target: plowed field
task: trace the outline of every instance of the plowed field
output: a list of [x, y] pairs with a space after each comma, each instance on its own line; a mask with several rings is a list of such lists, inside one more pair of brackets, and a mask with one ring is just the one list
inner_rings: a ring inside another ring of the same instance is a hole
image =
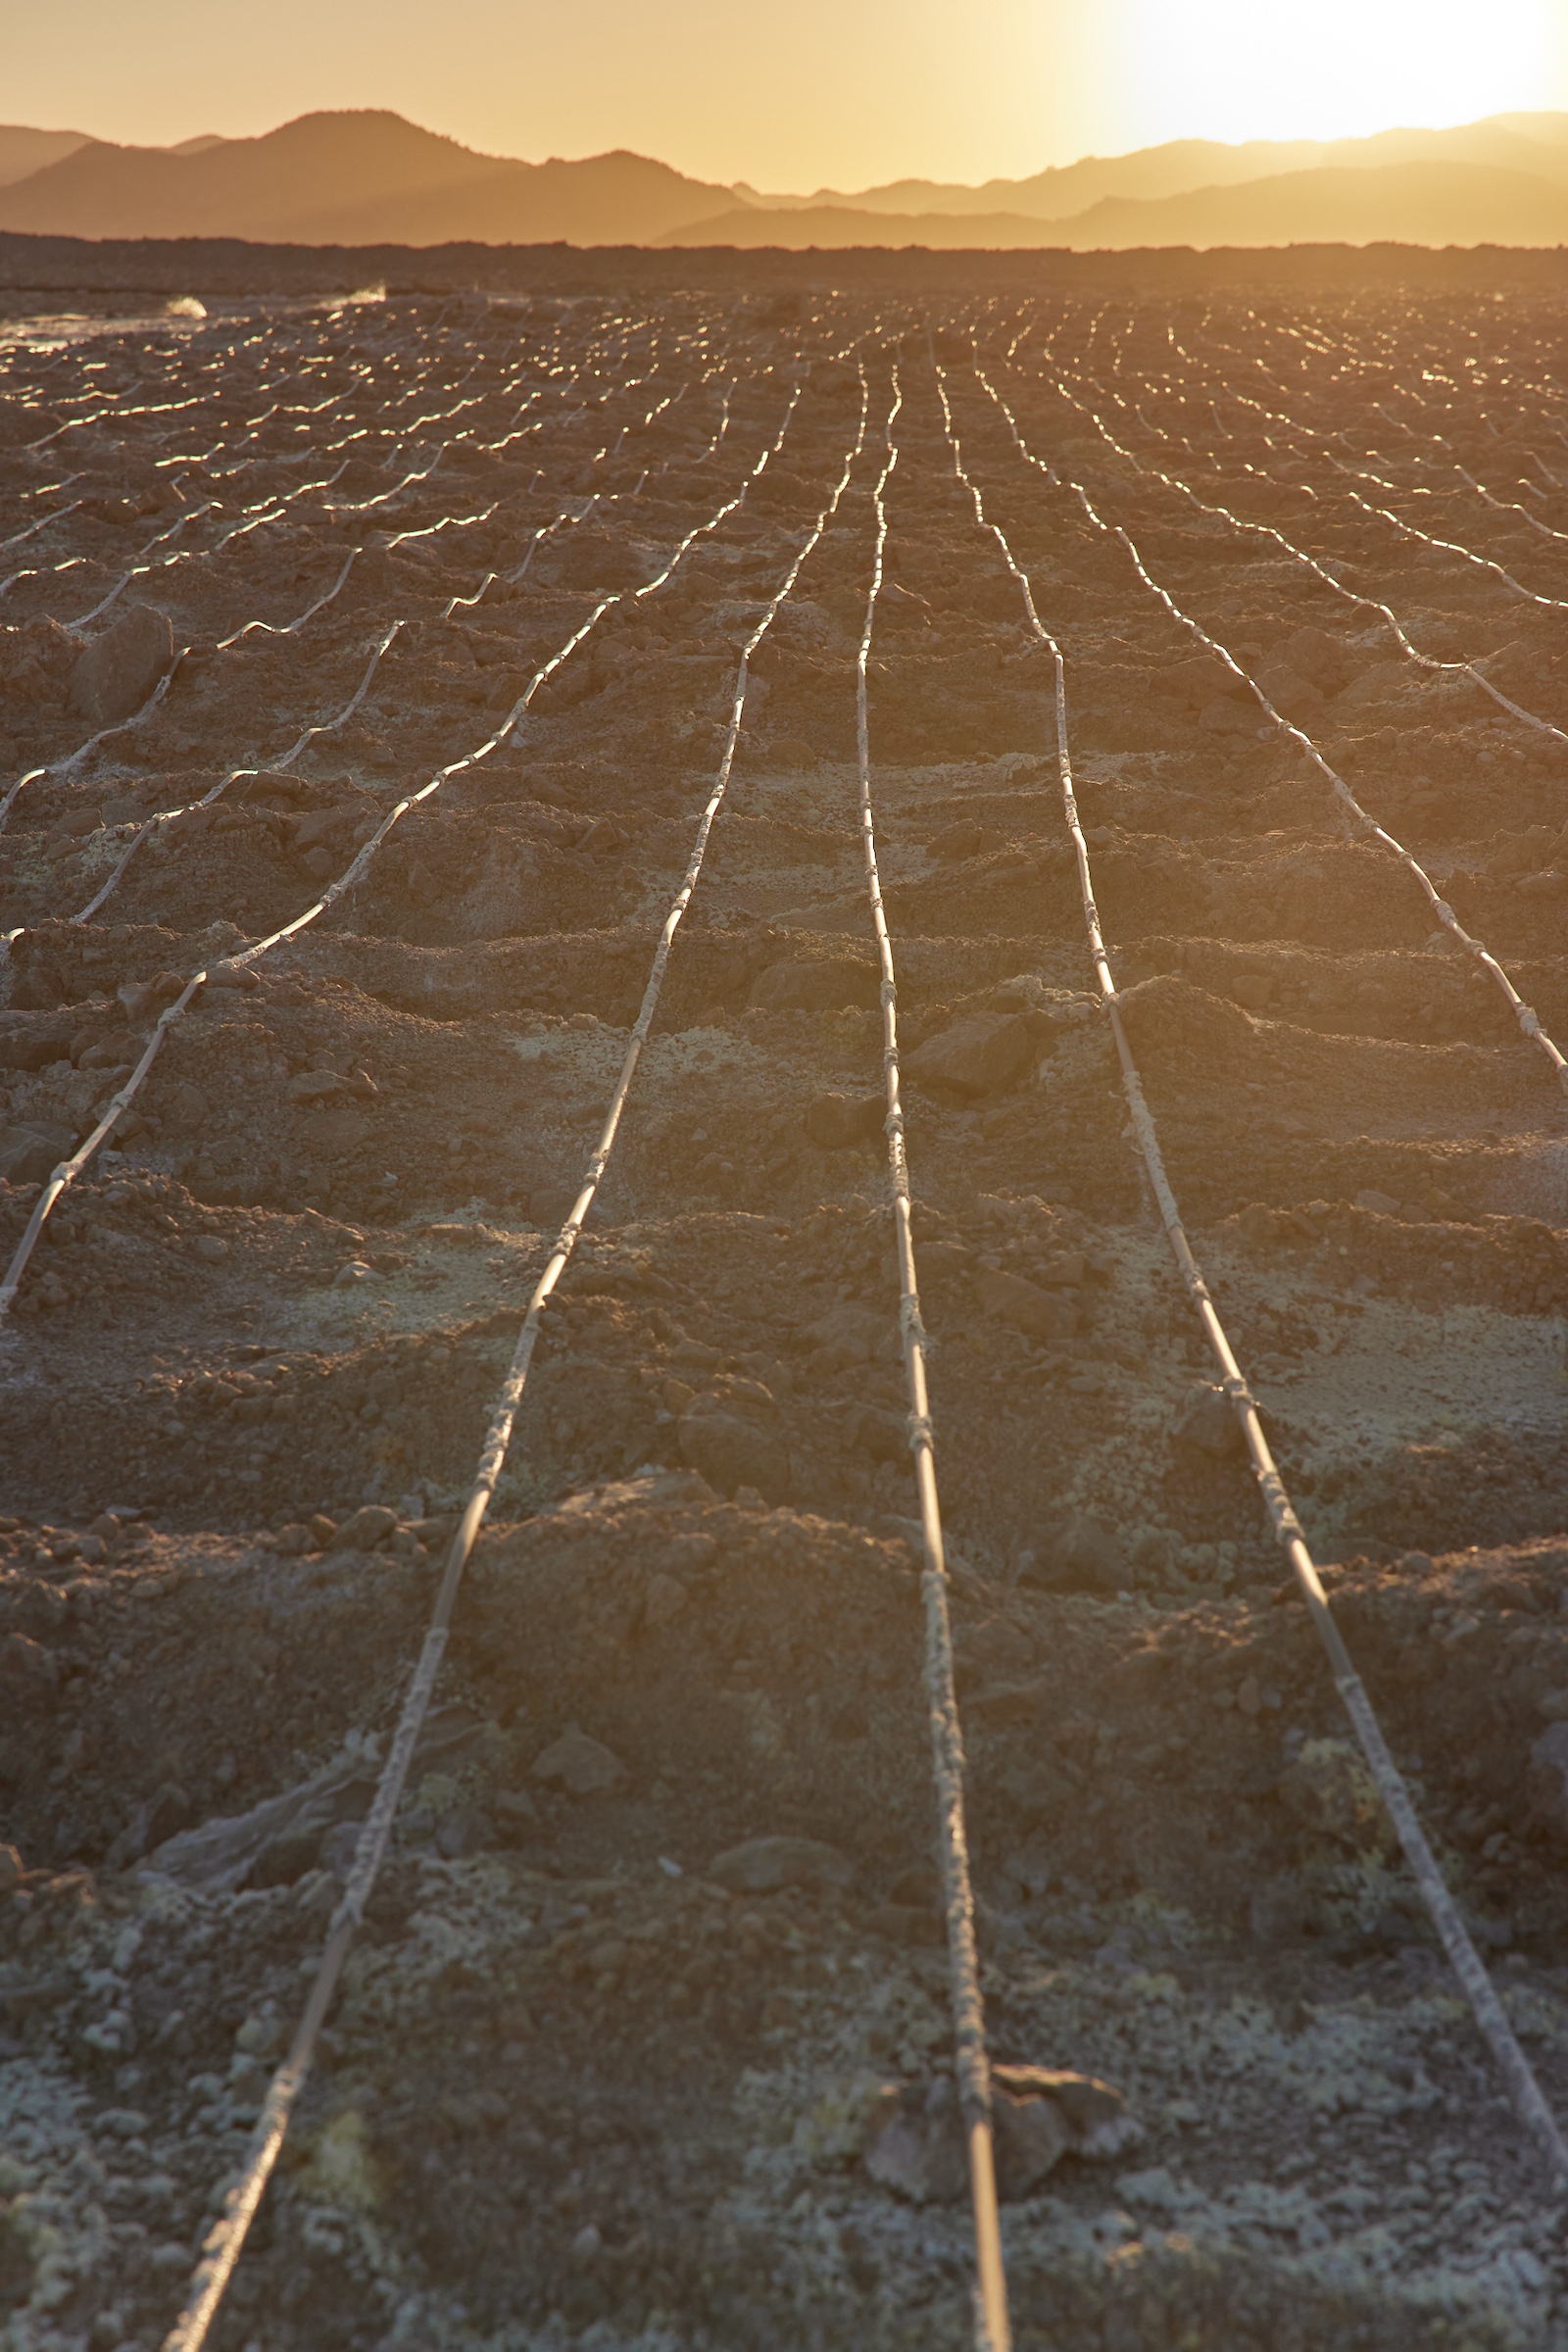
[[1568, 1114], [1549, 1041], [1568, 1047], [1568, 425], [1549, 296], [1027, 297], [924, 308], [907, 294], [227, 302], [211, 315], [27, 327], [0, 357], [0, 1251], [19, 1250], [0, 1370], [0, 2342], [21, 2352], [152, 2352], [175, 2320], [328, 1935], [522, 1321], [597, 1152], [604, 1173], [540, 1331], [379, 1877], [270, 2187], [211, 2338], [235, 2352], [955, 2348], [971, 2340], [973, 2241], [956, 2132], [877, 966], [862, 847], [856, 656], [867, 626], [867, 785], [888, 928], [991, 2058], [1101, 2080], [1054, 2093], [1050, 2149], [999, 2141], [1015, 2340], [1141, 2351], [1568, 2345], [1562, 2209], [1444, 1957], [1360, 1756], [1159, 1223], [1092, 961], [1059, 768], [1055, 673], [996, 530], [1061, 652], [1070, 768], [1121, 1013], [1187, 1228], [1397, 1765], [1547, 2099], [1568, 2113]]

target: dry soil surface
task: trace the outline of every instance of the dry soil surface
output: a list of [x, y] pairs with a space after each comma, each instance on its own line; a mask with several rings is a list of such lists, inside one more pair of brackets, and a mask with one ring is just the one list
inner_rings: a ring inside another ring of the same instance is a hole
[[[992, 2056], [1120, 2094], [1120, 2120], [1004, 2181], [1021, 2345], [1317, 2351], [1568, 2345], [1561, 2209], [1439, 1953], [1269, 1537], [1127, 1134], [1056, 771], [1052, 664], [953, 462], [967, 467], [1060, 644], [1079, 798], [1128, 1023], [1174, 1183], [1291, 1491], [1471, 1929], [1558, 2112], [1568, 2112], [1568, 1135], [1553, 1070], [1389, 852], [1093, 516], [1317, 747], [1568, 1043], [1568, 751], [1472, 674], [1422, 669], [1256, 522], [1392, 610], [1421, 652], [1472, 663], [1549, 729], [1568, 728], [1568, 421], [1547, 298], [232, 302], [213, 317], [32, 328], [0, 375], [0, 1244], [6, 1252], [190, 975], [315, 906], [408, 794], [439, 777], [320, 916], [200, 991], [109, 1140], [56, 1202], [0, 1337], [0, 2341], [15, 2352], [153, 2352], [241, 2156], [351, 1857], [532, 1283], [602, 1122], [736, 690], [739, 651], [855, 460], [753, 665], [725, 801], [579, 1250], [551, 1304], [434, 1715], [339, 2005], [214, 2340], [234, 2352], [956, 2348], [971, 2339], [968, 2220], [935, 2163], [922, 2199], [871, 2175], [887, 2084], [940, 2119], [952, 2036], [934, 1871], [918, 1563], [857, 798], [855, 661], [889, 433], [898, 455], [868, 676], [872, 795], [897, 971], [916, 1232], [941, 1476]], [[538, 673], [596, 613], [504, 741], [473, 761]]]

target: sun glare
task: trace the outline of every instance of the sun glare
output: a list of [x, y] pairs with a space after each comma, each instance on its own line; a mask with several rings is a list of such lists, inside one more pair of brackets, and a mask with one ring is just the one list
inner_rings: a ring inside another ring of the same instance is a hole
[[1562, 34], [1556, 0], [1315, 0], [1311, 8], [1286, 8], [1250, 0], [1199, 0], [1177, 7], [1169, 0], [1132, 0], [1133, 54], [1125, 60], [1142, 139], [1198, 135], [1237, 142], [1250, 138], [1331, 138], [1362, 135], [1390, 127], [1458, 123], [1492, 113], [1543, 107]]

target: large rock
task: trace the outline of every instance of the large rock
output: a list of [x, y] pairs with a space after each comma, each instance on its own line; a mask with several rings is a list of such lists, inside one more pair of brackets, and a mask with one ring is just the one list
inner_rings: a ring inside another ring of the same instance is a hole
[[719, 1854], [710, 1865], [709, 1876], [733, 1893], [769, 1893], [790, 1886], [847, 1886], [855, 1877], [852, 1863], [839, 1849], [823, 1841], [802, 1837], [780, 1835], [750, 1839]]
[[1223, 1388], [1214, 1383], [1199, 1381], [1189, 1389], [1171, 1422], [1171, 1438], [1184, 1448], [1221, 1458], [1233, 1458], [1246, 1453], [1246, 1441], [1232, 1405]]
[[70, 1131], [50, 1124], [28, 1122], [0, 1127], [0, 1177], [10, 1184], [21, 1185], [46, 1182], [58, 1164], [69, 1155], [74, 1141]]
[[1266, 721], [1261, 706], [1250, 695], [1245, 703], [1226, 695], [1220, 695], [1204, 705], [1200, 712], [1199, 723], [1206, 732], [1254, 738]]
[[532, 1767], [533, 1777], [548, 1786], [560, 1788], [578, 1797], [605, 1791], [624, 1777], [625, 1767], [610, 1749], [575, 1726], [571, 1726], [543, 1751]]
[[907, 1079], [940, 1099], [965, 1103], [1001, 1093], [1026, 1075], [1036, 1061], [1037, 1050], [1029, 1022], [1017, 1014], [981, 1014], [965, 1019], [928, 1039], [904, 1060]]
[[1078, 1328], [1079, 1310], [1075, 1300], [1060, 1290], [1049, 1290], [1022, 1276], [997, 1269], [981, 1267], [975, 1277], [975, 1291], [982, 1309], [987, 1315], [1036, 1339], [1057, 1347], [1071, 1340]]
[[681, 1458], [698, 1471], [711, 1488], [728, 1496], [744, 1486], [755, 1489], [770, 1502], [782, 1501], [789, 1488], [789, 1451], [776, 1426], [776, 1408], [766, 1390], [758, 1383], [731, 1380], [719, 1392], [700, 1395], [685, 1408], [677, 1428]]
[[68, 1013], [61, 1018], [45, 1023], [0, 1020], [0, 1067], [34, 1072], [43, 1069], [53, 1062], [71, 1059], [72, 1041], [81, 1025], [78, 1015]]
[[54, 619], [35, 618], [0, 633], [0, 697], [18, 712], [41, 707], [58, 708], [65, 696], [73, 666], [83, 651], [83, 640]]
[[398, 1523], [396, 1512], [384, 1505], [368, 1504], [358, 1509], [338, 1528], [335, 1539], [338, 1544], [368, 1551], [385, 1542], [395, 1531]]
[[1504, 877], [1544, 871], [1563, 855], [1564, 845], [1561, 831], [1549, 825], [1540, 824], [1528, 828], [1521, 833], [1500, 833], [1495, 836], [1484, 869], [1489, 877]]
[[[996, 1788], [1016, 1813], [1025, 1831], [1044, 1823], [1060, 1823], [1068, 1818], [1077, 1801], [1077, 1790], [1051, 1749], [1042, 1747], [1038, 1752], [1019, 1756], [997, 1775]], [[1034, 1715], [1037, 1723], [1047, 1703], [1044, 1699]]]
[[160, 1095], [160, 1108], [170, 1128], [178, 1134], [195, 1134], [205, 1128], [210, 1114], [208, 1099], [202, 1091], [187, 1081], [179, 1080], [168, 1086]]
[[809, 1140], [824, 1150], [836, 1150], [873, 1141], [881, 1136], [887, 1112], [884, 1099], [878, 1095], [853, 1097], [837, 1092], [826, 1092], [813, 1098], [808, 1107], [805, 1124]]
[[1417, 670], [1402, 659], [1394, 658], [1374, 663], [1345, 688], [1340, 698], [1342, 707], [1363, 709], [1405, 700], [1420, 681]]
[[[360, 1822], [369, 1810], [381, 1767], [373, 1745], [346, 1749], [318, 1775], [280, 1795], [265, 1799], [243, 1816], [215, 1819], [167, 1838], [148, 1855], [147, 1868], [191, 1886], [213, 1892], [233, 1890], [247, 1883], [285, 1884], [312, 1865], [324, 1834], [343, 1821]], [[459, 1705], [432, 1708], [416, 1744], [414, 1766], [416, 1781], [424, 1771], [452, 1768], [480, 1737], [480, 1721]]]
[[7, 1711], [19, 1711], [30, 1705], [39, 1705], [52, 1698], [59, 1680], [59, 1663], [54, 1653], [38, 1642], [15, 1630], [0, 1640], [0, 1701]]
[[1136, 1056], [1177, 1050], [1223, 1061], [1233, 1070], [1237, 1057], [1251, 1055], [1259, 1034], [1255, 1021], [1242, 1006], [1174, 975], [1159, 974], [1119, 992], [1122, 1018]]
[[1289, 721], [1306, 723], [1323, 709], [1324, 698], [1318, 688], [1301, 676], [1285, 660], [1274, 658], [1262, 664], [1257, 673], [1257, 683], [1276, 710]]
[[284, 1090], [286, 1098], [290, 1103], [313, 1103], [330, 1099], [346, 1091], [348, 1082], [336, 1071], [318, 1069], [298, 1073], [289, 1079]]
[[941, 2075], [930, 2082], [885, 2086], [872, 2115], [865, 2150], [866, 2169], [875, 2181], [916, 2204], [956, 2202], [967, 2187], [967, 2162], [962, 2123], [953, 2080]]
[[1368, 1856], [1383, 1858], [1395, 1848], [1395, 1834], [1369, 1770], [1358, 1748], [1347, 1740], [1321, 1738], [1307, 1740], [1280, 1776], [1277, 1791], [1287, 1811], [1317, 1837], [1330, 1838]]
[[70, 691], [71, 710], [98, 728], [129, 718], [145, 704], [172, 663], [174, 651], [172, 625], [167, 615], [146, 605], [133, 606], [82, 654], [72, 672]]
[[[1097, 2078], [1054, 2070], [998, 2065], [991, 2069], [994, 2140], [999, 2194], [1008, 2202], [1029, 2197], [1064, 2155], [1090, 2159], [1114, 2156], [1139, 2134], [1118, 2090]], [[944, 2074], [929, 2082], [887, 2085], [872, 2112], [865, 2148], [865, 2166], [873, 2179], [914, 2203], [958, 2201], [968, 2188], [965, 2138], [955, 2083]]]
[[999, 2187], [1004, 2198], [1029, 2197], [1063, 2154], [1089, 2158], [1113, 2156], [1137, 2134], [1119, 2091], [1100, 2079], [1063, 2071], [1001, 2065], [992, 2068], [993, 2114]]

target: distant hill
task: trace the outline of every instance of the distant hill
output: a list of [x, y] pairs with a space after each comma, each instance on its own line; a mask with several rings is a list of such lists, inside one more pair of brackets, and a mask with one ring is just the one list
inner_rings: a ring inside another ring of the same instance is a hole
[[1041, 220], [1065, 217], [1105, 196], [1158, 197], [1209, 184], [1223, 184], [1315, 164], [1320, 156], [1316, 142], [1250, 142], [1233, 147], [1207, 140], [1181, 140], [1108, 159], [1089, 158], [1017, 180], [996, 178], [975, 186], [909, 178], [853, 193], [821, 188], [809, 197], [777, 196], [743, 185], [738, 191], [758, 207], [772, 210], [855, 211], [906, 215], [1015, 215]]
[[808, 197], [760, 193], [743, 182], [737, 191], [750, 206], [781, 212], [810, 209], [908, 215], [1020, 215], [1050, 221], [1070, 219], [1106, 198], [1152, 199], [1250, 182], [1314, 169], [1369, 169], [1390, 164], [1433, 161], [1477, 164], [1568, 179], [1568, 114], [1507, 115], [1445, 130], [1399, 129], [1340, 141], [1253, 141], [1234, 145], [1196, 139], [1170, 142], [1112, 158], [1089, 158], [1017, 180], [994, 179], [974, 187], [910, 178], [849, 194], [824, 188]]
[[1108, 197], [1066, 220], [1039, 220], [1018, 213], [888, 215], [845, 207], [797, 210], [744, 209], [668, 231], [658, 241], [667, 246], [899, 247], [1094, 250], [1176, 246], [1269, 247], [1308, 243], [1552, 246], [1568, 243], [1568, 173], [1561, 179], [1466, 164], [1402, 162], [1359, 170], [1315, 169], [1153, 200]]
[[21, 180], [91, 142], [87, 134], [72, 131], [50, 131], [21, 126], [0, 125], [0, 188]]
[[[11, 186], [85, 147], [97, 144], [87, 133], [73, 130], [51, 131], [13, 125], [0, 125], [0, 187]], [[223, 142], [215, 134], [199, 134], [164, 152], [179, 155], [194, 153]]]
[[1568, 243], [1568, 175], [1560, 179], [1473, 164], [1409, 162], [1357, 170], [1331, 168], [1293, 172], [1229, 188], [1206, 188], [1153, 202], [1108, 198], [1067, 222], [1051, 224], [1059, 240], [1079, 250], [1152, 245], [1252, 246], [1338, 242], [1361, 245], [1384, 241], [1435, 245], [1555, 246]]
[[1568, 114], [1511, 114], [1445, 130], [1398, 129], [1338, 142], [1176, 142], [973, 187], [909, 179], [850, 195], [771, 196], [696, 180], [657, 161], [620, 151], [577, 161], [531, 163], [480, 154], [384, 110], [309, 114], [252, 140], [198, 136], [170, 149], [122, 147], [71, 132], [0, 127], [0, 230], [102, 239], [230, 237], [261, 243], [426, 246], [450, 243], [838, 248], [892, 247], [1099, 250], [1138, 247], [1395, 242], [1549, 247], [1568, 243]]
[[732, 190], [689, 178], [661, 163], [620, 152], [575, 162], [528, 163], [483, 156], [384, 111], [308, 114], [260, 138], [202, 143], [189, 153], [88, 142], [0, 190], [0, 229], [92, 237], [236, 236], [259, 241], [322, 243], [566, 242], [577, 244], [649, 242], [682, 221], [736, 205]]

